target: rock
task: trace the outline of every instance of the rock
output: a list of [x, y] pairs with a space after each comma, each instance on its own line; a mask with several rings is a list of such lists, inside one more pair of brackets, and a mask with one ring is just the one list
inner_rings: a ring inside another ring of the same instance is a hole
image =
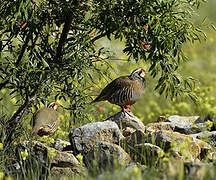
[[53, 145], [51, 146], [54, 148], [61, 151], [64, 151], [68, 149], [71, 149], [71, 143], [67, 141], [64, 141], [60, 139], [56, 139]]
[[163, 151], [159, 146], [151, 144], [152, 143], [144, 143], [142, 144], [138, 144], [133, 147], [130, 152], [130, 155], [132, 159], [139, 163], [144, 164], [148, 166], [152, 166], [157, 164], [160, 157], [158, 156], [161, 150], [162, 153]]
[[123, 136], [126, 137], [131, 135], [132, 134], [136, 131], [134, 128], [126, 127], [123, 131]]
[[107, 142], [97, 142], [92, 148], [91, 150], [84, 154], [84, 162], [87, 168], [92, 171], [96, 171], [95, 170], [100, 172], [102, 170], [112, 168], [116, 166], [114, 165], [121, 165], [125, 166], [130, 163], [131, 159], [129, 155], [119, 146], [115, 144]]
[[167, 122], [169, 122], [175, 126], [174, 131], [176, 131], [185, 134], [191, 134], [200, 132], [205, 129], [206, 129], [206, 126], [203, 122], [202, 124], [199, 116], [184, 116], [172, 115], [174, 116], [170, 116], [166, 121]]
[[156, 123], [150, 123], [146, 125], [146, 130], [147, 132], [151, 132], [163, 130], [168, 130], [173, 131], [175, 127], [175, 125], [170, 122], [160, 122]]
[[131, 136], [124, 138], [126, 139], [122, 142], [122, 146], [125, 150], [135, 162], [139, 162], [139, 163], [151, 166], [152, 165], [155, 163], [157, 163], [156, 161], [158, 158], [158, 151], [162, 151], [162, 149], [158, 146], [154, 145], [150, 143], [147, 143], [149, 138], [148, 135], [139, 130], [137, 130]]
[[172, 151], [177, 152], [181, 155], [184, 160], [190, 161], [194, 161], [198, 158], [202, 159], [208, 156], [208, 154], [212, 152], [212, 150], [211, 146], [207, 143], [198, 139], [192, 137], [187, 135], [182, 134], [177, 132], [165, 131], [159, 131], [151, 133], [150, 133], [148, 137], [150, 142], [155, 142], [155, 144], [159, 146], [166, 151]]
[[143, 123], [135, 116], [134, 115], [130, 115], [121, 111], [114, 115], [108, 118], [107, 120], [110, 120], [116, 122], [118, 124], [119, 128], [123, 130], [124, 129], [127, 127], [130, 127], [135, 129], [136, 130], [140, 130], [144, 132], [145, 131], [145, 127]]
[[89, 123], [85, 125], [78, 128], [74, 128], [70, 130], [69, 137], [72, 147], [72, 149], [75, 154], [82, 153], [91, 149], [91, 148], [96, 142], [100, 141], [104, 141], [112, 143], [117, 144], [119, 143], [120, 139], [124, 138], [120, 131], [118, 126], [115, 122], [107, 120], [108, 121], [101, 122]]
[[51, 178], [52, 180], [67, 179], [73, 179], [75, 175], [76, 177], [77, 179], [77, 176], [83, 175], [85, 174], [81, 174], [75, 171], [73, 170], [75, 169], [67, 168], [58, 167], [55, 167], [51, 168]]
[[199, 133], [194, 134], [190, 134], [189, 136], [199, 139], [201, 139], [208, 142], [209, 143], [214, 147], [216, 147], [216, 131], [210, 131], [212, 132], [208, 131], [204, 131]]
[[150, 149], [150, 151], [154, 151], [159, 152], [157, 151], [163, 150], [158, 146], [154, 145], [150, 143], [146, 143], [142, 144], [138, 144], [134, 146], [137, 147], [145, 147]]
[[82, 168], [80, 163], [79, 162], [71, 152], [63, 152], [50, 147], [43, 143], [36, 141], [31, 141], [33, 142], [24, 141], [22, 145], [22, 153], [28, 146], [29, 152], [30, 153], [27, 157], [31, 155], [31, 156], [36, 158], [40, 163], [47, 165], [47, 164], [51, 164], [51, 167], [55, 167], [68, 168], [72, 169], [75, 172], [80, 172], [80, 171]]
[[121, 146], [127, 151], [125, 152], [130, 152], [130, 149], [134, 147], [138, 144], [142, 144], [147, 142], [148, 141], [148, 137], [144, 132], [140, 130], [137, 130], [129, 136], [124, 139], [121, 143], [122, 143]]
[[[213, 169], [214, 167], [214, 165], [210, 163], [198, 162], [193, 163], [189, 162], [191, 163], [184, 163], [184, 165], [185, 173], [188, 178], [189, 179], [193, 179], [200, 180], [205, 179], [207, 172], [209, 169]], [[209, 180], [209, 175], [208, 178]]]
[[51, 162], [52, 166], [59, 167], [69, 167], [71, 168], [76, 167], [80, 167], [80, 163], [79, 162], [71, 152], [63, 152], [56, 150], [56, 155], [53, 157]]
[[200, 123], [201, 121], [200, 117], [198, 116], [185, 116], [173, 115], [169, 117], [169, 119], [168, 117], [166, 121], [176, 124], [182, 125], [184, 126], [185, 124], [196, 123]]
[[213, 154], [213, 150], [209, 144], [205, 142], [187, 135], [176, 132], [164, 130], [157, 130], [155, 131], [150, 131], [146, 134], [141, 131], [135, 131], [131, 136], [127, 137], [122, 141], [122, 145], [121, 145], [125, 150], [127, 152], [131, 155], [132, 159], [134, 159], [132, 154], [130, 153], [140, 152], [139, 146], [141, 146], [146, 143], [150, 143], [154, 145], [158, 146], [166, 152], [171, 152], [171, 154], [179, 159], [183, 159], [185, 162], [189, 162], [197, 160], [199, 158], [200, 160], [206, 158], [213, 159], [215, 155]]

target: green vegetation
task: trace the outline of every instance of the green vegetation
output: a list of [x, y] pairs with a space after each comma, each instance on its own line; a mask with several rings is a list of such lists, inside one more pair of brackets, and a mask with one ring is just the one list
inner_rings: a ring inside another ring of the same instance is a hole
[[[202, 0], [173, 0], [121, 1], [117, 0], [109, 1], [92, 0], [88, 1], [64, 1], [60, 0], [54, 1], [23, 0], [11, 1], [5, 0], [0, 2], [0, 132], [1, 136], [0, 143], [0, 180], [4, 178], [16, 177], [7, 168], [15, 158], [15, 149], [20, 141], [29, 139], [31, 129], [30, 122], [32, 115], [36, 110], [45, 106], [51, 101], [55, 100], [70, 110], [60, 109], [61, 117], [61, 125], [53, 137], [43, 137], [41, 141], [53, 142], [53, 138], [67, 139], [68, 132], [71, 127], [77, 127], [85, 123], [103, 120], [121, 109], [104, 101], [94, 105], [89, 105], [93, 96], [97, 95], [104, 86], [113, 79], [119, 76], [129, 74], [135, 67], [143, 67], [150, 73], [147, 77], [147, 87], [144, 96], [133, 106], [132, 111], [146, 124], [157, 120], [158, 116], [167, 116], [175, 114], [184, 115], [199, 115], [203, 118], [208, 114], [216, 117], [216, 59], [216, 32], [208, 29], [210, 22], [202, 21], [206, 15], [211, 22], [215, 20], [216, 16], [215, 12], [216, 2], [211, 0], [197, 12]], [[166, 155], [159, 167], [137, 168], [131, 169], [127, 173], [119, 167], [113, 173], [105, 172], [102, 179], [126, 179], [130, 177], [137, 179], [159, 179], [165, 176], [171, 179], [185, 179], [181, 171], [176, 172], [171, 160]], [[215, 167], [211, 169], [202, 169], [202, 177], [208, 179], [214, 179]], [[33, 171], [28, 172], [23, 169], [24, 177], [29, 178], [33, 175]], [[24, 161], [29, 154], [26, 150], [21, 155]], [[39, 178], [39, 166], [34, 176]], [[33, 164], [32, 168], [39, 165], [32, 159]], [[50, 155], [54, 154], [51, 148]]]

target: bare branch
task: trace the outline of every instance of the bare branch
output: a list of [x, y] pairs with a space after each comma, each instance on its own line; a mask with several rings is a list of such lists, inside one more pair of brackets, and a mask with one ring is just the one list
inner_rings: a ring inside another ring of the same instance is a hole
[[9, 80], [5, 80], [4, 82], [0, 83], [0, 90], [6, 85], [9, 83]]
[[28, 43], [30, 39], [30, 32], [27, 36], [25, 41], [23, 45], [17, 60], [16, 63], [17, 66], [21, 61], [25, 51], [27, 47]]
[[72, 12], [68, 13], [68, 14], [64, 25], [61, 36], [59, 40], [58, 46], [56, 50], [56, 56], [55, 60], [57, 63], [60, 59], [61, 61], [62, 55], [62, 50], [64, 45], [67, 38], [68, 32], [69, 32], [72, 21]]

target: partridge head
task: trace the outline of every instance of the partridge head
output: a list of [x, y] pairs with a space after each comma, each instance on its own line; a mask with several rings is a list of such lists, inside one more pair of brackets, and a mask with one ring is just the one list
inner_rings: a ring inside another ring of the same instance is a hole
[[56, 111], [60, 105], [55, 102], [52, 102], [46, 107], [42, 109], [40, 109], [33, 115], [32, 119], [33, 125], [32, 132], [32, 136], [39, 135], [39, 136], [48, 135], [55, 132], [58, 126], [60, 121], [60, 117], [58, 112]]
[[138, 68], [133, 71], [130, 75], [126, 76], [122, 76], [114, 80], [110, 83], [104, 88], [96, 99], [91, 102], [107, 101], [106, 100], [113, 104], [119, 105], [122, 109], [125, 112], [129, 111], [130, 107], [140, 98], [143, 93], [146, 86], [145, 74], [147, 74], [147, 72], [142, 68]]

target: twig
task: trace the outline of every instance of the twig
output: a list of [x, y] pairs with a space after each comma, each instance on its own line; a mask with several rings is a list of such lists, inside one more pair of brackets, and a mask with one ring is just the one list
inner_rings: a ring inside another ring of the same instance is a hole
[[30, 39], [30, 32], [27, 36], [25, 41], [23, 45], [20, 53], [16, 62], [16, 65], [18, 65], [21, 61], [25, 51], [27, 47], [28, 43]]
[[6, 85], [9, 83], [9, 80], [5, 80], [4, 82], [0, 83], [0, 90]]
[[93, 43], [97, 40], [107, 35], [107, 33], [104, 33], [100, 34], [92, 39], [91, 42]]

